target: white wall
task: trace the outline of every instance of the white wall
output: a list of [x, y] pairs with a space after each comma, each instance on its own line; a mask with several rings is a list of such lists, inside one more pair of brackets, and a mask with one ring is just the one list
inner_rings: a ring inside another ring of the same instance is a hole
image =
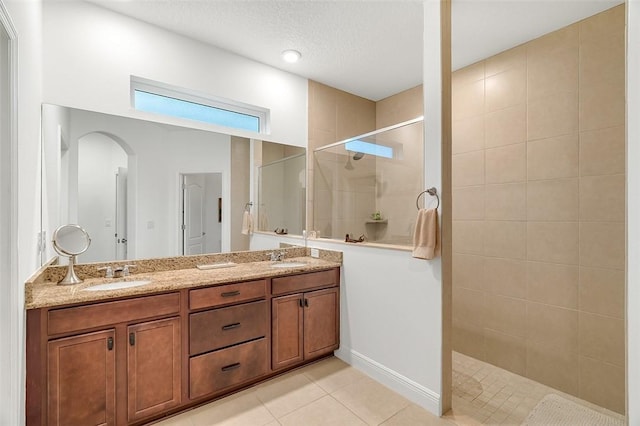
[[[44, 102], [126, 116], [159, 120], [152, 114], [145, 114], [132, 110], [130, 103], [130, 75], [137, 76], [271, 109], [271, 134], [261, 139], [299, 146], [307, 146], [307, 80], [173, 33], [115, 13], [86, 2], [76, 1], [44, 2]], [[232, 133], [246, 137], [256, 137], [256, 133], [236, 131]], [[199, 126], [211, 130], [212, 125]], [[221, 132], [225, 129], [212, 128]]]
[[24, 389], [25, 372], [24, 367], [24, 282], [36, 268], [38, 264], [37, 251], [37, 233], [39, 229], [40, 205], [39, 168], [40, 113], [42, 87], [41, 74], [42, 70], [41, 61], [41, 3], [37, 1], [28, 2], [14, 0], [5, 2], [10, 17], [18, 33], [18, 85], [17, 89], [18, 103], [18, 158], [17, 231], [17, 248], [14, 253], [17, 263], [17, 280], [1, 286], [2, 290], [0, 297], [0, 312], [10, 312], [10, 320], [0, 322], [1, 336], [9, 336], [1, 350], [3, 363], [3, 369], [7, 370], [8, 377], [0, 382], [0, 424], [17, 425], [24, 423], [25, 396]]
[[627, 7], [627, 157], [627, 309], [627, 398], [628, 424], [633, 426], [640, 425], [640, 261], [640, 195], [640, 170], [638, 166], [640, 162], [640, 123], [637, 118], [640, 114], [640, 0], [627, 0]]

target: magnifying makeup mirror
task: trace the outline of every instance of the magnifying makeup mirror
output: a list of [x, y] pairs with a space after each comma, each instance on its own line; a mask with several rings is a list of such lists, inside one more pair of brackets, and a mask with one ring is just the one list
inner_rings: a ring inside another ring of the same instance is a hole
[[67, 224], [59, 227], [54, 231], [52, 240], [53, 246], [57, 253], [63, 256], [69, 257], [69, 262], [67, 272], [64, 278], [57, 285], [68, 285], [77, 284], [82, 282], [75, 273], [74, 268], [77, 256], [85, 252], [90, 246], [91, 240], [87, 232], [81, 226], [74, 224]]

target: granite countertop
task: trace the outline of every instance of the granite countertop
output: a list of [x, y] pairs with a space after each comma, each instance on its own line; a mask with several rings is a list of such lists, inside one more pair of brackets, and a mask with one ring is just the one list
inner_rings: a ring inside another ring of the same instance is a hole
[[[63, 267], [58, 266], [44, 268], [25, 284], [25, 309], [32, 309], [106, 300], [134, 296], [140, 296], [176, 290], [242, 281], [246, 281], [309, 272], [325, 270], [341, 266], [341, 255], [325, 255], [318, 258], [306, 256], [298, 250], [295, 254], [303, 254], [296, 257], [287, 257], [284, 262], [300, 262], [306, 265], [283, 268], [277, 268], [270, 266], [275, 262], [267, 261], [255, 261], [256, 255], [251, 259], [244, 256], [236, 259], [226, 256], [224, 261], [239, 261], [234, 267], [202, 270], [194, 266], [177, 269], [154, 271], [141, 271], [124, 278], [102, 278], [94, 277], [86, 278], [83, 283], [75, 285], [57, 285], [57, 279], [49, 279], [57, 276]], [[101, 291], [83, 291], [88, 287], [109, 282], [149, 280], [149, 284], [136, 287]], [[94, 264], [93, 269], [98, 269]]]

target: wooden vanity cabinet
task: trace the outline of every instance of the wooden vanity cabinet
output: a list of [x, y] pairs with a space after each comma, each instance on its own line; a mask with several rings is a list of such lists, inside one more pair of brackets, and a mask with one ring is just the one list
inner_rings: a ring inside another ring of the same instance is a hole
[[116, 361], [114, 344], [115, 338], [115, 330], [107, 330], [48, 341], [47, 350], [48, 384], [47, 388], [48, 424], [52, 426], [77, 425], [114, 425], [116, 416]]
[[33, 309], [27, 310], [27, 426], [46, 426], [142, 425], [168, 414], [204, 403], [331, 353], [339, 347], [339, 267], [330, 270], [194, 288], [109, 301], [99, 301], [81, 305]]
[[[27, 314], [27, 425], [86, 426], [128, 424], [135, 423], [179, 406], [181, 402], [182, 347], [181, 342], [180, 293], [170, 293], [115, 301], [96, 303], [79, 306], [33, 310]], [[38, 391], [43, 393], [42, 404], [38, 404]], [[34, 336], [32, 330], [41, 331]]]
[[267, 280], [260, 280], [201, 289], [191, 290], [189, 296], [189, 305], [191, 309], [208, 309], [189, 313], [189, 398], [195, 400], [223, 393], [233, 388], [269, 374], [268, 344], [269, 340], [269, 312], [267, 298]]
[[330, 288], [284, 295], [272, 298], [272, 369], [276, 370], [301, 363], [330, 353], [339, 347], [339, 280], [338, 269], [317, 273], [305, 274], [273, 279], [272, 292], [284, 293], [301, 289], [310, 289], [320, 287]]
[[180, 404], [181, 394], [181, 370], [180, 317], [147, 322], [132, 325], [127, 328], [128, 341], [127, 346], [127, 385], [128, 403], [127, 416], [129, 423], [163, 412]]

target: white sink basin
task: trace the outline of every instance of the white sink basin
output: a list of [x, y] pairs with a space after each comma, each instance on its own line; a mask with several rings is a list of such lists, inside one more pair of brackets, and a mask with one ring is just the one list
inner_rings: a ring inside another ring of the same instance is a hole
[[152, 281], [148, 280], [136, 280], [132, 281], [123, 281], [111, 282], [97, 285], [85, 288], [84, 291], [100, 291], [121, 289], [141, 286], [149, 284]]
[[278, 268], [283, 268], [298, 267], [305, 266], [308, 264], [301, 262], [278, 262], [270, 265], [271, 267]]

